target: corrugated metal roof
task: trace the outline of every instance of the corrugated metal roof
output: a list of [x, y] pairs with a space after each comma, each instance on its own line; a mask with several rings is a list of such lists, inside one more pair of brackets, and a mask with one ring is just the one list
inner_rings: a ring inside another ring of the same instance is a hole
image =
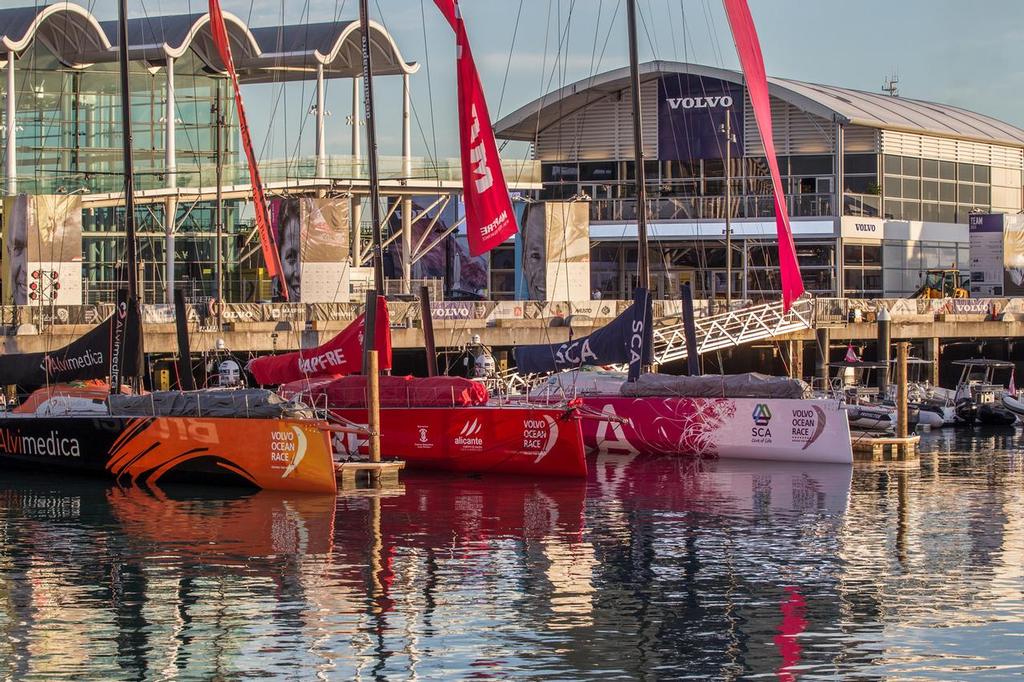
[[[954, 106], [844, 88], [769, 77], [770, 95], [818, 116], [863, 126], [1024, 147], [1024, 130], [994, 118]], [[520, 108], [497, 122], [495, 128], [497, 137], [531, 142], [538, 132], [592, 102], [629, 87], [629, 69], [621, 68], [579, 81], [552, 92]], [[652, 61], [640, 65], [641, 81], [646, 82], [665, 75], [692, 74], [738, 83], [744, 82], [740, 72], [684, 62]]]

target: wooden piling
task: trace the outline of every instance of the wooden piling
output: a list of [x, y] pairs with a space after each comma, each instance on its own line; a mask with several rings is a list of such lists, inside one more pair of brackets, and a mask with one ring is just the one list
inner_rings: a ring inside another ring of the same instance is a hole
[[367, 370], [368, 388], [368, 420], [370, 461], [378, 464], [381, 460], [380, 431], [380, 402], [378, 352], [371, 349], [368, 353], [368, 366]]
[[905, 439], [908, 435], [908, 373], [909, 342], [901, 341], [897, 345], [897, 437]]

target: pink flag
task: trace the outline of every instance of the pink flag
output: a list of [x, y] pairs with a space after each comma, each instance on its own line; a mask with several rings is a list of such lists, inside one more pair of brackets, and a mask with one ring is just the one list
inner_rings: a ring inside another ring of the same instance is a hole
[[1015, 366], [1011, 371], [1008, 390], [1011, 397], [1016, 398], [1017, 396], [1017, 390], [1015, 384]]
[[[281, 268], [280, 255], [270, 230], [265, 198], [247, 121], [223, 15], [218, 0], [209, 0], [209, 10], [212, 38], [224, 65], [232, 81], [239, 121], [242, 142], [247, 158], [253, 192], [256, 222], [268, 275], [272, 277], [281, 278]], [[284, 299], [288, 301], [288, 290], [286, 285], [279, 288]]]
[[493, 133], [483, 90], [470, 49], [468, 38], [457, 0], [435, 0], [436, 4], [456, 33], [458, 100], [463, 186], [469, 247], [472, 256], [478, 256], [496, 247], [515, 234], [517, 228]]
[[783, 302], [784, 310], [788, 311], [792, 304], [804, 291], [791, 230], [774, 146], [768, 88], [762, 53], [754, 24], [746, 0], [723, 0], [741, 64], [744, 72], [748, 91], [773, 181]]
[[860, 359], [857, 355], [852, 345], [853, 344], [849, 344], [844, 360], [846, 362], [860, 362]]

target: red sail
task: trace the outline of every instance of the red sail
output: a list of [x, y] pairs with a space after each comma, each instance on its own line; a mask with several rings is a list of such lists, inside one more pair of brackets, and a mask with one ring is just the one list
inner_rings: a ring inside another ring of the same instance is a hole
[[746, 0], [723, 0], [745, 78], [755, 118], [762, 140], [773, 182], [783, 303], [784, 310], [788, 311], [794, 301], [805, 292], [796, 254], [774, 145], [767, 79], [760, 44]]
[[[280, 384], [318, 377], [347, 375], [362, 372], [362, 350], [365, 315], [360, 315], [334, 338], [318, 347], [280, 355], [259, 357], [250, 361], [247, 367], [259, 384]], [[392, 365], [392, 351], [388, 311], [385, 298], [378, 296], [375, 329], [375, 348], [378, 352], [380, 369], [390, 369]]]
[[483, 254], [499, 245], [516, 233], [517, 227], [501, 165], [483, 90], [472, 55], [464, 23], [456, 0], [434, 0], [456, 33], [458, 100], [463, 187], [469, 247], [472, 256]]
[[[210, 23], [213, 41], [232, 81], [243, 147], [246, 153], [253, 192], [257, 228], [269, 276], [280, 278], [281, 274], [280, 255], [270, 229], [265, 198], [245, 113], [237, 75], [234, 65], [228, 36], [222, 12], [218, 0], [209, 0]], [[286, 286], [280, 286], [281, 296], [288, 301], [288, 291]]]

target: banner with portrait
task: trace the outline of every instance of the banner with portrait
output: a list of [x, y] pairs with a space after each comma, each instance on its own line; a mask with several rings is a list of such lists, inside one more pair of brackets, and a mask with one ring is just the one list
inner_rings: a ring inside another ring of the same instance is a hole
[[82, 300], [82, 212], [80, 196], [22, 194], [4, 199], [3, 299], [5, 303], [19, 305], [80, 305]]
[[524, 226], [520, 234], [522, 238], [520, 284], [516, 289], [523, 292], [530, 300], [551, 301], [581, 300], [590, 298], [590, 266], [589, 203], [584, 201], [567, 202], [549, 201], [530, 205], [526, 213]]
[[281, 276], [275, 279], [275, 300], [283, 300], [282, 286], [287, 288], [289, 303], [330, 303], [348, 300], [349, 268], [349, 200], [345, 198], [326, 198], [304, 197], [300, 198], [279, 198], [270, 202], [271, 227], [280, 256]]

